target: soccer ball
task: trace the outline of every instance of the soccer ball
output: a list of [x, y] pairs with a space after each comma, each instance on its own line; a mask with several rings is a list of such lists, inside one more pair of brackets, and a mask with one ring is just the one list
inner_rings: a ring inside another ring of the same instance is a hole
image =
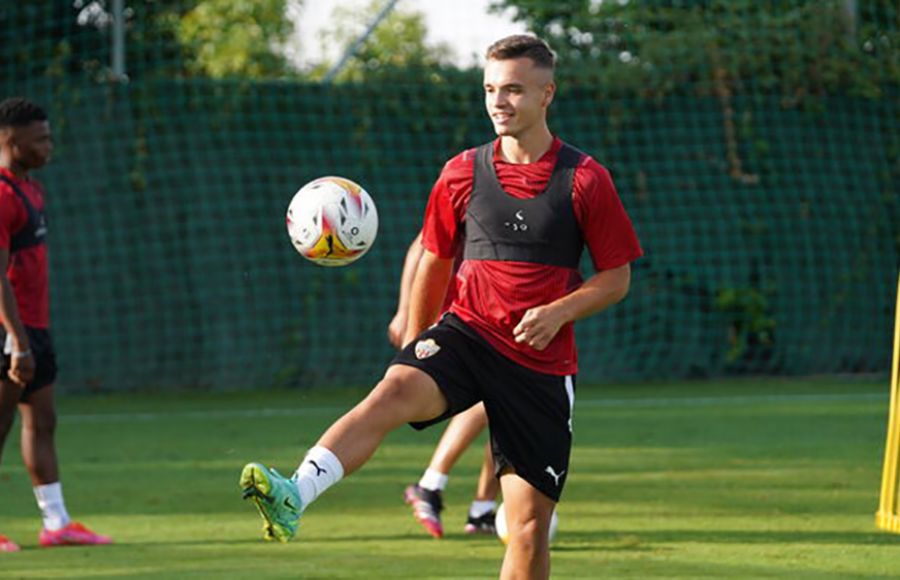
[[[507, 544], [509, 539], [509, 532], [505, 515], [505, 506], [501, 503], [496, 513], [495, 522], [495, 528], [498, 538], [505, 544]], [[549, 541], [552, 542], [556, 535], [558, 527], [558, 518], [556, 510], [554, 509], [551, 518], [549, 530]]]
[[294, 195], [287, 208], [287, 231], [294, 248], [306, 259], [323, 266], [343, 266], [358, 260], [370, 249], [376, 238], [378, 227], [378, 217], [375, 205], [369, 194], [357, 183], [342, 177], [329, 176], [316, 179], [306, 184]]

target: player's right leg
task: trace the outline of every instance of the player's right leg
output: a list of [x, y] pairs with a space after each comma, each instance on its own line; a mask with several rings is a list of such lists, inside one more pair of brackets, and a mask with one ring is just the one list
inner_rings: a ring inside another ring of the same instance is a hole
[[301, 515], [308, 505], [329, 487], [364, 464], [371, 456], [389, 432], [405, 423], [429, 421], [443, 414], [447, 408], [447, 401], [434, 380], [422, 370], [404, 365], [393, 365], [367, 397], [334, 423], [307, 454], [294, 476], [288, 479], [258, 463], [249, 463], [241, 473], [240, 483], [244, 497], [253, 500], [263, 518], [266, 538], [287, 541], [295, 534]]
[[2, 459], [2, 453], [7, 438], [15, 419], [16, 410], [22, 393], [22, 387], [16, 385], [6, 378], [0, 381], [0, 459]]
[[483, 461], [476, 490], [475, 498], [470, 507], [468, 516], [464, 531], [469, 534], [495, 534], [496, 506], [496, 498], [499, 491], [500, 484], [495, 472], [490, 440], [485, 445]]
[[[8, 435], [13, 424], [18, 403], [23, 389], [7, 379], [0, 379], [0, 458], [2, 458], [2, 452]], [[19, 546], [14, 542], [0, 533], [0, 552], [15, 552], [20, 550]], [[8, 365], [5, 369], [0, 370], [5, 378], [5, 373], [8, 369]]]
[[5, 552], [16, 552], [20, 550], [20, 547], [14, 542], [5, 536], [0, 533], [0, 553]]
[[478, 403], [452, 419], [445, 430], [434, 452], [428, 468], [418, 483], [408, 486], [404, 492], [404, 501], [412, 507], [414, 516], [431, 535], [437, 538], [443, 537], [443, 529], [440, 514], [443, 508], [442, 493], [446, 485], [449, 473], [460, 457], [487, 425], [487, 416], [483, 403]]
[[453, 418], [448, 425], [433, 454], [429, 468], [447, 475], [464, 452], [487, 425], [487, 415], [483, 403], [479, 403]]
[[382, 380], [365, 399], [330, 427], [316, 444], [330, 449], [341, 461], [345, 474], [350, 474], [364, 464], [371, 456], [387, 434], [401, 425], [432, 420], [445, 412], [449, 404], [433, 378], [418, 368], [404, 365], [392, 365]]

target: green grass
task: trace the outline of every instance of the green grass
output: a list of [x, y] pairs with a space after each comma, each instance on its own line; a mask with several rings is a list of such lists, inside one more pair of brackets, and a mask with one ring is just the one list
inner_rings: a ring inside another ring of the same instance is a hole
[[[0, 530], [23, 544], [22, 553], [0, 555], [0, 578], [156, 577], [161, 578], [496, 578], [503, 546], [493, 538], [463, 536], [461, 529], [479, 466], [480, 449], [470, 449], [450, 479], [445, 520], [448, 537], [438, 542], [425, 535], [401, 501], [402, 487], [419, 476], [442, 429], [417, 433], [406, 427], [391, 435], [367, 466], [328, 492], [305, 514], [297, 539], [286, 546], [261, 542], [259, 519], [251, 505], [240, 500], [236, 482], [243, 463], [258, 459], [288, 473], [321, 431], [361, 396], [362, 391], [259, 391], [239, 393], [169, 393], [60, 397], [59, 447], [68, 507], [74, 516], [117, 540], [112, 547], [43, 550], [36, 546], [39, 518], [17, 448], [17, 435], [8, 442], [0, 477]], [[559, 508], [560, 531], [551, 553], [554, 578], [751, 578], [895, 578], [900, 572], [900, 536], [879, 532], [873, 525], [880, 483], [888, 400], [886, 380], [756, 380], [579, 388], [575, 420], [575, 446], [568, 485]]]

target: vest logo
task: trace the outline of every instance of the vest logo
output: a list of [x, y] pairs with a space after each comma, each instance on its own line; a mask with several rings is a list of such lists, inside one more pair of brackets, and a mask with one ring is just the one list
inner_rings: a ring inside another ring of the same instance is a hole
[[527, 223], [525, 223], [525, 219], [524, 210], [519, 209], [515, 214], [515, 221], [509, 222], [511, 221], [504, 222], [504, 227], [508, 228], [515, 232], [519, 231], [523, 232], [527, 231], [528, 227]]
[[421, 340], [416, 343], [414, 351], [417, 359], [422, 360], [429, 358], [438, 353], [441, 347], [432, 339], [430, 338], [425, 340]]

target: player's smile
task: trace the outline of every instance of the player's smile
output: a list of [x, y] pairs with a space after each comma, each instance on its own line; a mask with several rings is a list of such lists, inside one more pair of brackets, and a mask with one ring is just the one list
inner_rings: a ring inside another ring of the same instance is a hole
[[499, 125], [508, 124], [510, 120], [513, 116], [511, 113], [507, 113], [495, 113], [491, 116], [494, 123]]

